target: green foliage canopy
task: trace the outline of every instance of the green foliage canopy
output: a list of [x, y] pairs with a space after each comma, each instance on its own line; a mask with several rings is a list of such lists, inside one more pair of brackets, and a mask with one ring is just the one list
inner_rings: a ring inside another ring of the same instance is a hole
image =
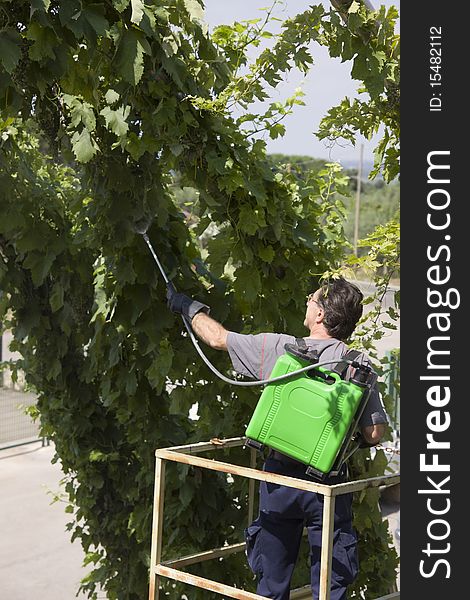
[[[38, 408], [44, 433], [53, 440], [63, 469], [73, 539], [80, 538], [92, 570], [81, 586], [93, 598], [101, 585], [109, 598], [134, 600], [146, 596], [155, 447], [242, 434], [257, 397], [252, 390], [233, 390], [211, 376], [195, 357], [178, 319], [166, 309], [165, 288], [141, 238], [134, 231], [134, 223], [149, 213], [154, 217], [149, 234], [178, 290], [203, 298], [228, 328], [249, 333], [268, 329], [299, 334], [305, 296], [326, 269], [339, 265], [343, 254], [340, 216], [334, 197], [346, 187], [338, 165], [328, 165], [305, 187], [290, 173], [274, 173], [265, 155], [265, 143], [251, 135], [227, 109], [230, 99], [249, 105], [267, 83], [274, 86], [294, 64], [306, 71], [312, 62], [306, 45], [314, 38], [330, 45], [328, 23], [335, 23], [335, 35], [346, 28], [319, 5], [287, 22], [273, 52], [262, 54], [248, 75], [237, 74], [245, 53], [232, 29], [209, 36], [202, 21], [201, 4], [195, 0], [174, 0], [145, 4], [141, 1], [3, 0], [0, 13], [0, 200], [0, 277], [4, 326], [14, 330], [13, 348], [23, 356], [16, 364], [38, 395]], [[165, 544], [171, 554], [181, 555], [239, 540], [246, 500], [246, 484], [180, 467], [169, 477]], [[198, 228], [189, 230], [169, 191], [172, 170], [180, 174], [182, 185], [198, 189]], [[240, 586], [252, 580], [242, 557], [200, 566], [199, 573]], [[282, 106], [274, 106], [253, 125], [267, 128], [272, 136], [282, 134], [276, 115], [286, 114], [299, 95]], [[219, 231], [209, 244], [207, 258], [203, 262], [196, 239], [213, 222]], [[350, 32], [361, 55], [368, 55], [372, 47]], [[198, 401], [200, 421], [188, 420], [189, 408]], [[384, 561], [384, 586], [389, 579], [393, 556]], [[379, 535], [376, 548], [387, 549], [387, 539]]]

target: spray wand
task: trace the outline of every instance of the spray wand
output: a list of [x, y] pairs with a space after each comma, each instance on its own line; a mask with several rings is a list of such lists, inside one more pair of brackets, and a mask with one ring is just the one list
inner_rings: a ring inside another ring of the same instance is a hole
[[[359, 362], [343, 358], [327, 361], [317, 362], [302, 368], [280, 376], [269, 379], [250, 381], [241, 381], [228, 378], [214, 367], [202, 350], [193, 332], [190, 324], [184, 315], [180, 315], [190, 338], [196, 350], [203, 361], [216, 376], [223, 381], [232, 385], [247, 387], [252, 387], [265, 385], [286, 380], [298, 375], [317, 368], [321, 366], [335, 364], [341, 362], [346, 363], [356, 368], [362, 367]], [[142, 220], [135, 225], [135, 229], [144, 239], [158, 267], [167, 287], [176, 293], [176, 287], [169, 279], [149, 239], [147, 232], [150, 222]]]

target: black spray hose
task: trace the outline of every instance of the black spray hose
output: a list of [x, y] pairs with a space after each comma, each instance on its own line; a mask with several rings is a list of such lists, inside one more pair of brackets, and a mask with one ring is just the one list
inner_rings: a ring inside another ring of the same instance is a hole
[[[184, 315], [181, 315], [184, 325], [195, 348], [201, 358], [208, 367], [218, 378], [227, 383], [239, 386], [248, 387], [261, 386], [288, 379], [321, 366], [335, 364], [340, 362], [344, 362], [348, 364], [353, 364], [352, 360], [341, 358], [312, 364], [305, 367], [277, 377], [270, 379], [250, 381], [241, 381], [228, 378], [215, 368], [206, 356], [200, 347], [198, 342], [193, 332], [190, 324]], [[143, 237], [146, 242], [167, 286], [172, 288], [176, 291], [174, 284], [168, 278], [148, 237], [147, 233], [138, 231]]]

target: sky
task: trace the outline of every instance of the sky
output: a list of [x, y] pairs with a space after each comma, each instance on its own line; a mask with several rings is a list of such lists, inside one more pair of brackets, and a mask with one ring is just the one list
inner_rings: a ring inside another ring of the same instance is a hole
[[[344, 142], [330, 147], [326, 141], [319, 141], [314, 134], [322, 118], [330, 108], [336, 105], [346, 96], [355, 97], [358, 83], [350, 78], [351, 63], [341, 63], [339, 59], [330, 58], [326, 49], [316, 44], [311, 48], [315, 63], [306, 77], [297, 72], [293, 72], [276, 88], [271, 101], [284, 99], [292, 95], [296, 88], [301, 86], [305, 94], [303, 100], [306, 106], [296, 106], [294, 114], [285, 119], [286, 133], [284, 137], [273, 140], [266, 138], [268, 152], [312, 156], [340, 162], [344, 161], [351, 162], [359, 160], [359, 145], [353, 146]], [[272, 0], [204, 0], [205, 8], [205, 19], [211, 31], [217, 25], [238, 21], [262, 17], [266, 14], [258, 9], [271, 5]], [[306, 10], [315, 1], [309, 0], [287, 0], [273, 12], [279, 18], [286, 19]], [[364, 161], [373, 161], [374, 140], [368, 141], [361, 137], [357, 141], [364, 144]], [[371, 0], [376, 9], [380, 3], [388, 7], [393, 5], [400, 9], [399, 0]], [[324, 7], [330, 7], [329, 1], [323, 1]], [[261, 109], [261, 103], [255, 106], [256, 110]]]

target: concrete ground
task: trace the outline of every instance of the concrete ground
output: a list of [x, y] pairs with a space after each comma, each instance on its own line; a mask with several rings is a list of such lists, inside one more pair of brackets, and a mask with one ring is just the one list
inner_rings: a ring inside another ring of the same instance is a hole
[[[54, 446], [41, 447], [40, 443], [0, 451], [0, 600], [73, 600], [77, 592], [80, 579], [87, 574], [87, 569], [82, 567], [83, 553], [79, 542], [70, 543], [70, 534], [65, 529], [70, 516], [64, 513], [65, 504], [61, 502], [51, 504], [52, 498], [51, 494], [60, 492], [59, 482], [62, 476], [60, 465], [50, 463], [54, 453]], [[382, 503], [383, 516], [388, 519], [393, 534], [399, 526], [399, 505], [396, 498], [391, 497]], [[84, 600], [86, 596], [82, 594], [77, 598]], [[397, 539], [393, 536], [398, 550]]]
[[60, 492], [59, 480], [62, 476], [59, 464], [50, 464], [54, 453], [54, 446], [42, 447], [40, 443], [0, 451], [0, 600], [73, 600], [78, 589], [80, 580], [87, 572], [82, 566], [83, 553], [79, 543], [70, 544], [70, 535], [65, 528], [70, 516], [64, 512], [65, 505], [60, 502], [51, 505], [52, 496], [47, 491]]

